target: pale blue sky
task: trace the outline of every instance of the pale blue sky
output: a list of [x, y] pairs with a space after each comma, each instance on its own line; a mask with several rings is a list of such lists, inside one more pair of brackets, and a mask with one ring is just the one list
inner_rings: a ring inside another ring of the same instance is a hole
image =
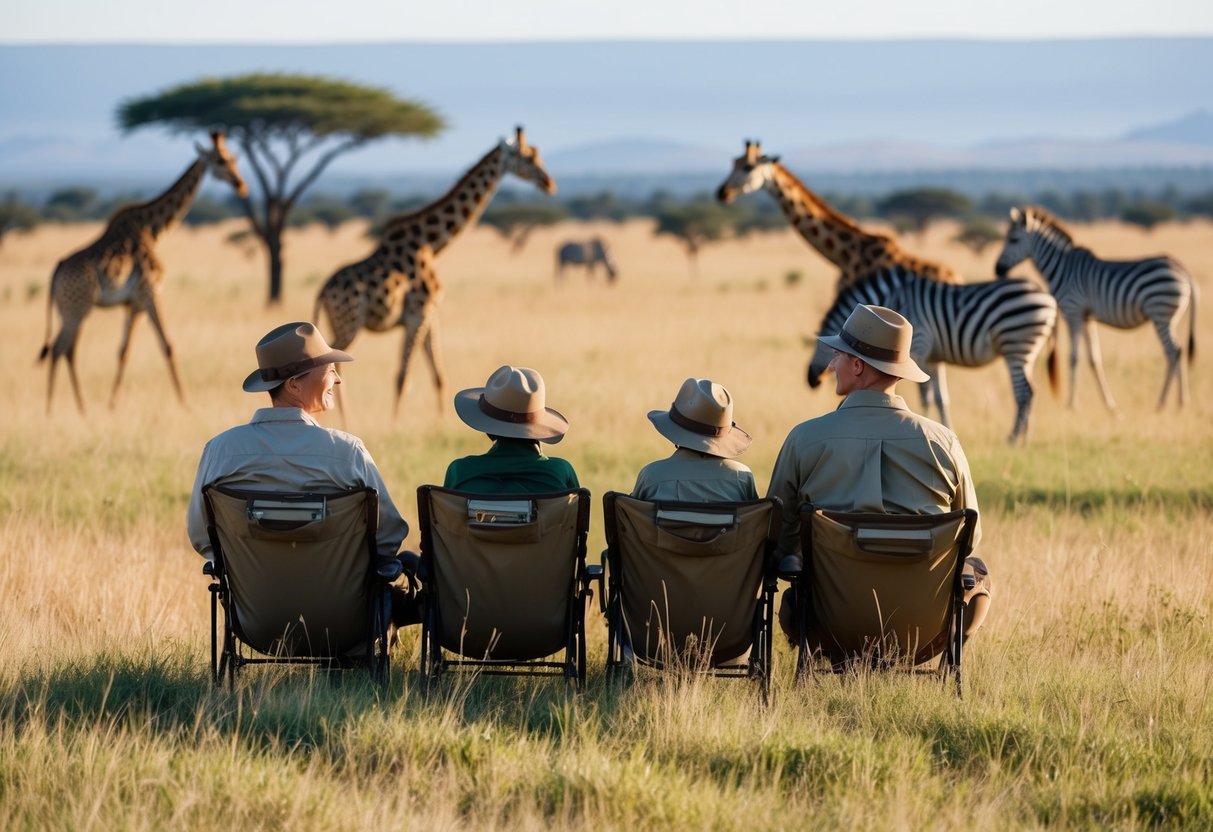
[[830, 4], [808, 0], [772, 0], [756, 2], [709, 0], [613, 0], [609, 3], [568, 0], [208, 0], [21, 0], [6, 5], [0, 43], [136, 42], [141, 43], [327, 43], [406, 40], [461, 41], [612, 39], [920, 38], [924, 37], [1009, 39], [1138, 35], [1213, 35], [1213, 3], [1208, 0], [856, 0]]

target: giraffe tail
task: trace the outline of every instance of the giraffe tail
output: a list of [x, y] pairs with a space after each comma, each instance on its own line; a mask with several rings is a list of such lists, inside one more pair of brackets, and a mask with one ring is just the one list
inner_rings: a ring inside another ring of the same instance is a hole
[[51, 336], [53, 319], [53, 300], [54, 294], [53, 289], [55, 282], [55, 276], [58, 272], [58, 265], [48, 287], [45, 336], [44, 343], [36, 360], [36, 363], [40, 363], [47, 358], [51, 349]]

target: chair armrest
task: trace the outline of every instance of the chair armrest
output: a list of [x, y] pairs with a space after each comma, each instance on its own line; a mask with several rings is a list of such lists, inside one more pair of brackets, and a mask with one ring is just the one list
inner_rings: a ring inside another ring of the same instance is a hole
[[205, 560], [202, 569], [202, 573], [206, 576], [215, 577], [216, 575], [215, 565], [214, 561], [209, 560]]

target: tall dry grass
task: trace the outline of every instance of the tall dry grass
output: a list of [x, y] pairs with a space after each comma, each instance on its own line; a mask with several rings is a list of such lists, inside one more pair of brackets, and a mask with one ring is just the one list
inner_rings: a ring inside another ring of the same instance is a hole
[[[778, 645], [775, 704], [765, 710], [747, 686], [724, 681], [647, 679], [623, 694], [605, 687], [599, 673], [604, 628], [592, 618], [590, 691], [569, 702], [556, 685], [481, 680], [420, 697], [412, 674], [398, 674], [384, 699], [354, 678], [336, 686], [324, 675], [266, 673], [234, 697], [208, 689], [204, 659], [207, 592], [182, 522], [197, 456], [208, 436], [245, 419], [261, 401], [239, 390], [258, 338], [278, 322], [310, 316], [315, 291], [332, 270], [370, 248], [353, 224], [333, 234], [311, 229], [289, 239], [285, 304], [266, 311], [262, 261], [221, 242], [228, 229], [178, 229], [164, 240], [164, 310], [191, 404], [179, 407], [146, 321], [136, 335], [124, 391], [115, 410], [106, 409], [122, 315], [99, 309], [86, 321], [78, 359], [89, 415], [76, 414], [62, 369], [51, 415], [45, 413], [46, 367], [33, 361], [43, 340], [46, 287], [54, 261], [93, 238], [98, 226], [46, 227], [0, 248], [0, 320], [4, 338], [5, 421], [0, 436], [0, 591], [0, 824], [7, 828], [361, 828], [372, 825], [408, 828], [770, 828], [799, 822], [888, 828], [1213, 826], [1212, 650], [1213, 448], [1209, 430], [1213, 385], [1203, 354], [1192, 369], [1189, 407], [1154, 412], [1164, 361], [1153, 333], [1102, 331], [1106, 366], [1123, 413], [1106, 414], [1085, 368], [1079, 368], [1079, 408], [1071, 412], [1047, 393], [1042, 368], [1029, 447], [1006, 447], [1014, 407], [1003, 367], [950, 371], [955, 426], [968, 450], [983, 507], [984, 553], [996, 575], [996, 607], [967, 657], [967, 698], [959, 705], [931, 681], [880, 678], [822, 679], [793, 691], [789, 651]], [[686, 375], [709, 375], [733, 390], [737, 421], [756, 437], [746, 457], [763, 488], [786, 430], [837, 403], [829, 390], [809, 391], [803, 380], [810, 338], [829, 301], [830, 269], [791, 232], [707, 247], [694, 275], [679, 247], [633, 223], [541, 230], [517, 257], [489, 229], [474, 230], [439, 261], [447, 289], [440, 320], [450, 391], [479, 384], [502, 362], [536, 366], [573, 430], [555, 451], [571, 460], [592, 493], [629, 489], [640, 465], [670, 450], [644, 419], [648, 409], [665, 407]], [[398, 422], [389, 417], [401, 337], [361, 335], [344, 378], [350, 428], [365, 439], [407, 517], [416, 485], [440, 480], [448, 460], [485, 444], [439, 405], [420, 361]], [[1144, 233], [1114, 224], [1076, 228], [1080, 240], [1108, 258], [1167, 251], [1185, 261], [1206, 291], [1213, 271], [1213, 226], [1195, 222]], [[554, 248], [565, 238], [595, 233], [612, 240], [623, 273], [613, 288], [569, 272], [564, 286], [553, 285]], [[941, 225], [906, 247], [953, 263], [971, 279], [989, 279], [996, 249], [977, 257], [947, 242], [953, 230]], [[1213, 327], [1207, 312], [1198, 317], [1198, 342], [1209, 345]], [[397, 657], [415, 664], [415, 642], [406, 636]], [[594, 512], [592, 552], [602, 544], [600, 512]]]

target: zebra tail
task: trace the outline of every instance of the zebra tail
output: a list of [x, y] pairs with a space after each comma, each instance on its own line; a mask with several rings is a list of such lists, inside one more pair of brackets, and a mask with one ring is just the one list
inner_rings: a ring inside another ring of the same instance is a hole
[[1049, 337], [1049, 350], [1046, 363], [1050, 387], [1053, 395], [1056, 399], [1060, 394], [1060, 383], [1057, 356], [1057, 343], [1056, 330], [1054, 330]]
[[1195, 322], [1198, 298], [1199, 294], [1195, 280], [1190, 277], [1191, 293], [1189, 316], [1188, 361], [1190, 366], [1193, 363], [1195, 355]]

